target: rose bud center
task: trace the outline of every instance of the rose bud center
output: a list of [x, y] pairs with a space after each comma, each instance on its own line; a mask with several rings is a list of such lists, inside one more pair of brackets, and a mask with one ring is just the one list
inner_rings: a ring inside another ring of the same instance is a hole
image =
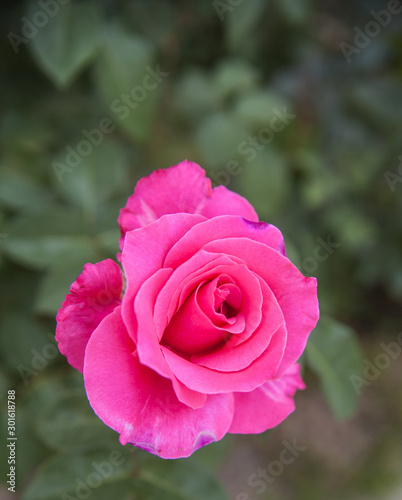
[[163, 335], [162, 343], [167, 346], [182, 353], [191, 354], [199, 353], [221, 347], [223, 343], [227, 342], [232, 335], [243, 332], [245, 327], [245, 321], [243, 313], [241, 312], [242, 296], [241, 290], [231, 277], [227, 275], [221, 275], [207, 281], [201, 282], [188, 296], [172, 318]]

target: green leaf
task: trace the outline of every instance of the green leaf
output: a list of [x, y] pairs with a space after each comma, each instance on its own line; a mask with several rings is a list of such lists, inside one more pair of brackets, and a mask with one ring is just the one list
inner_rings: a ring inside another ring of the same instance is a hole
[[94, 255], [94, 243], [90, 235], [89, 230], [83, 219], [82, 212], [76, 210], [63, 208], [55, 205], [47, 205], [43, 211], [25, 215], [10, 220], [3, 230], [10, 235], [3, 240], [3, 249], [11, 258], [24, 265], [38, 269], [46, 269], [52, 265], [67, 261], [71, 258], [84, 260]]
[[198, 69], [193, 69], [187, 71], [179, 81], [176, 86], [175, 105], [178, 111], [188, 117], [189, 121], [196, 123], [198, 119], [206, 114], [216, 110], [219, 106], [219, 100], [217, 94], [217, 89], [208, 75]]
[[122, 447], [110, 450], [103, 450], [86, 454], [56, 455], [50, 458], [39, 467], [38, 471], [22, 496], [22, 500], [56, 500], [74, 498], [88, 498], [92, 495], [98, 500], [109, 500], [113, 498], [124, 500], [128, 497], [131, 487], [131, 481], [126, 481], [129, 477], [130, 462]]
[[148, 500], [158, 500], [162, 498], [165, 500], [204, 500], [208, 498], [210, 500], [227, 500], [227, 495], [220, 484], [218, 478], [207, 468], [202, 464], [193, 459], [183, 459], [167, 461], [163, 461], [156, 457], [148, 455], [141, 464], [137, 479], [135, 480], [136, 492], [138, 492], [138, 498], [145, 498]]
[[214, 472], [217, 471], [224, 462], [225, 458], [227, 458], [232, 442], [229, 436], [226, 436], [225, 439], [215, 442], [209, 444], [198, 449], [195, 454], [190, 457], [186, 459], [186, 462], [194, 462], [195, 467], [200, 463], [209, 469]]
[[311, 334], [306, 348], [308, 364], [317, 374], [320, 378], [326, 398], [336, 417], [340, 419], [351, 417], [357, 409], [358, 397], [350, 377], [352, 375], [361, 375], [363, 368], [363, 358], [359, 343], [353, 330], [349, 327], [327, 317], [322, 317], [319, 322], [317, 327]]
[[233, 95], [241, 93], [253, 87], [259, 79], [258, 71], [242, 59], [230, 58], [232, 59], [224, 59], [216, 69], [213, 78], [213, 82], [215, 91], [222, 100]]
[[[32, 429], [30, 423], [33, 416], [29, 414], [17, 403], [20, 396], [17, 385], [16, 396], [16, 435], [17, 439], [16, 444], [16, 492], [19, 492], [19, 487], [30, 474], [32, 469], [39, 461], [44, 459], [47, 455], [48, 451], [32, 433]], [[0, 456], [0, 472], [2, 476], [2, 482], [6, 483], [7, 476], [10, 472], [10, 464], [7, 464], [8, 454], [4, 453]], [[0, 412], [0, 424], [2, 429], [4, 429], [3, 433], [4, 439], [6, 438], [7, 420], [7, 411]], [[9, 384], [8, 389], [16, 387]], [[5, 408], [8, 407], [6, 402]]]
[[402, 90], [400, 85], [396, 80], [388, 79], [374, 79], [367, 81], [359, 81], [359, 84], [350, 87], [347, 98], [351, 106], [360, 116], [363, 121], [377, 126], [383, 133], [395, 133], [398, 137], [398, 129], [402, 124], [401, 116], [402, 114]]
[[39, 376], [32, 380], [32, 385], [30, 385], [21, 402], [23, 407], [27, 414], [31, 415], [32, 432], [37, 424], [38, 416], [42, 410], [67, 391], [78, 393], [80, 391], [84, 398], [85, 391], [82, 374], [75, 370], [68, 370], [60, 372], [43, 372], [43, 376]]
[[[96, 51], [100, 32], [100, 20], [97, 5], [89, 2], [75, 2], [71, 1], [62, 5], [56, 2], [52, 3], [59, 9], [52, 17], [44, 13], [48, 20], [43, 26], [37, 28], [33, 25], [37, 32], [32, 38], [30, 45], [34, 57], [41, 68], [58, 87], [66, 87], [83, 66], [87, 63]], [[27, 17], [33, 20], [39, 11], [37, 2], [32, 2]]]
[[[235, 110], [236, 118], [237, 120], [241, 120], [246, 126], [254, 127], [255, 128], [266, 127], [270, 128], [270, 120], [277, 115], [275, 113], [282, 113], [284, 110], [291, 114], [290, 106], [287, 106], [287, 101], [280, 95], [272, 91], [255, 91], [255, 92], [244, 94], [237, 102]], [[274, 125], [277, 125], [277, 119]]]
[[[54, 181], [56, 188], [65, 199], [83, 209], [84, 213], [91, 217], [96, 217], [99, 208], [114, 195], [120, 192], [125, 185], [128, 165], [125, 150], [114, 142], [103, 137], [101, 131], [99, 129], [86, 131], [93, 139], [94, 143], [88, 156], [82, 159], [81, 163], [70, 172], [64, 172], [61, 183], [54, 175]], [[60, 164], [67, 165], [65, 148], [58, 160]], [[88, 140], [83, 136], [80, 140]]]
[[118, 445], [118, 434], [104, 424], [93, 412], [85, 395], [82, 391], [65, 391], [60, 394], [51, 402], [43, 408], [41, 412], [37, 415], [36, 424], [37, 433], [45, 444], [52, 449], [64, 453], [76, 453], [89, 451], [110, 444], [111, 446]]
[[[104, 32], [100, 51], [95, 70], [95, 80], [103, 101], [114, 123], [127, 133], [132, 138], [139, 141], [143, 141], [147, 139], [151, 128], [158, 98], [160, 86], [166, 77], [154, 75], [158, 72], [158, 67], [153, 64], [154, 56], [152, 47], [142, 38], [130, 35], [114, 24]], [[128, 103], [124, 102], [128, 99]]]
[[252, 36], [261, 17], [269, 2], [262, 0], [250, 0], [244, 3], [244, 1], [235, 6], [229, 8], [230, 12], [225, 13], [225, 20], [227, 28], [226, 35], [230, 48], [235, 49], [239, 48], [245, 41]]
[[24, 176], [8, 171], [0, 175], [0, 203], [8, 208], [14, 209], [18, 209], [30, 206], [39, 206], [49, 201], [52, 197], [51, 193], [42, 188], [35, 180], [31, 179], [27, 176]]
[[307, 22], [311, 13], [311, 7], [310, 0], [299, 0], [295, 2], [291, 0], [276, 0], [277, 6], [288, 23], [292, 25], [300, 25]]
[[231, 114], [218, 113], [207, 117], [201, 123], [196, 134], [196, 142], [200, 151], [205, 158], [206, 164], [213, 168], [221, 165], [230, 160], [236, 159], [239, 155], [238, 150], [240, 144], [249, 135], [247, 129], [240, 124]]
[[[290, 180], [289, 171], [284, 157], [270, 146], [259, 143], [259, 147], [262, 151], [258, 151], [251, 146], [248, 146], [249, 156], [256, 154], [255, 158], [248, 162], [244, 162], [241, 180], [242, 194], [248, 199], [262, 218], [269, 219], [278, 212], [280, 208], [286, 205], [289, 196]], [[261, 149], [265, 146], [264, 150]]]
[[[57, 349], [55, 345], [52, 354], [47, 357], [42, 355], [42, 351], [51, 340], [46, 335], [46, 330], [42, 328], [26, 310], [14, 310], [2, 311], [0, 323], [0, 350], [3, 366], [8, 368], [12, 373], [18, 373], [22, 377], [19, 381], [23, 380], [22, 370], [27, 369], [37, 372], [41, 371], [36, 368], [35, 360], [40, 356], [43, 360], [37, 365], [46, 368], [57, 357]], [[20, 312], [24, 311], [24, 315]]]

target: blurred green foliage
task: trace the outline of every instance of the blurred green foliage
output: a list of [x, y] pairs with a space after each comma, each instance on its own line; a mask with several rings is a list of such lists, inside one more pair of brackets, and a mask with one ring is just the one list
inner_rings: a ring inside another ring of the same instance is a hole
[[[339, 44], [354, 44], [355, 26], [364, 29], [371, 11], [384, 8], [383, 1], [315, 2], [311, 0], [185, 1], [46, 1], [4, 2], [1, 7], [0, 138], [0, 194], [1, 398], [5, 400], [7, 387], [17, 388], [19, 435], [30, 436], [18, 441], [18, 485], [25, 490], [23, 499], [49, 499], [75, 494], [75, 478], [87, 479], [93, 461], [106, 460], [112, 450], [121, 450], [125, 460], [91, 498], [132, 498], [133, 484], [139, 498], [226, 498], [212, 471], [227, 444], [210, 445], [187, 461], [164, 462], [141, 452], [134, 455], [118, 444], [117, 436], [99, 422], [88, 406], [81, 379], [51, 347], [57, 309], [84, 264], [115, 256], [118, 249], [117, 214], [141, 176], [188, 158], [202, 164], [213, 180], [247, 197], [263, 219], [278, 226], [285, 235], [289, 256], [306, 275], [318, 276], [321, 312], [336, 319], [325, 319], [311, 339], [305, 360], [320, 377], [330, 405], [338, 417], [350, 416], [358, 405], [347, 376], [361, 371], [361, 353], [353, 331], [338, 321], [353, 325], [361, 332], [389, 321], [381, 312], [394, 316], [402, 298], [402, 186], [401, 147], [402, 115], [401, 14], [347, 61]], [[8, 465], [2, 461], [2, 476]]]

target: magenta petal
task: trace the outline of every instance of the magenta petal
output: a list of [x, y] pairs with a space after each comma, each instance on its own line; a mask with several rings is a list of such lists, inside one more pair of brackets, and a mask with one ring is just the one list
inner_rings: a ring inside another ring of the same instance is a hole
[[276, 426], [286, 418], [295, 408], [293, 397], [295, 393], [298, 389], [304, 389], [305, 386], [300, 376], [300, 366], [294, 363], [281, 378], [271, 380], [251, 392], [246, 393], [234, 392], [235, 400], [235, 414], [229, 432], [245, 434], [252, 433], [260, 433]]
[[212, 197], [206, 199], [198, 212], [208, 218], [210, 218], [222, 215], [234, 215], [243, 217], [248, 220], [258, 222], [259, 219], [257, 214], [252, 206], [245, 198], [223, 186], [218, 186], [213, 189]]
[[227, 238], [240, 237], [263, 243], [267, 246], [272, 248], [284, 255], [284, 242], [283, 237], [279, 229], [272, 225], [262, 222], [252, 222], [248, 221], [242, 217], [232, 216], [219, 216], [214, 218], [205, 220], [191, 229], [174, 245], [173, 245], [166, 258], [165, 267], [176, 267], [187, 260], [196, 252], [208, 243], [218, 240], [223, 240]]
[[129, 198], [126, 205], [120, 212], [118, 219], [122, 236], [119, 247], [123, 248], [125, 232], [146, 226], [165, 214], [184, 213], [200, 214], [209, 218], [221, 215], [236, 215], [252, 221], [258, 221], [258, 216], [252, 206], [246, 199], [222, 186], [212, 189], [210, 179], [205, 176], [205, 171], [197, 164], [187, 160], [169, 168], [156, 170], [146, 177], [139, 180], [133, 194]]
[[84, 369], [84, 380], [89, 401], [96, 414], [110, 427], [120, 433], [120, 440], [122, 444], [130, 443], [163, 458], [172, 459], [189, 456], [200, 447], [222, 438], [229, 429], [233, 414], [233, 394], [209, 396], [202, 408], [194, 410], [179, 402], [174, 393], [170, 380], [161, 377], [155, 372], [140, 364], [135, 352], [135, 346], [128, 334], [120, 314], [120, 307], [114, 313], [108, 316], [98, 327], [88, 343]]
[[247, 238], [228, 238], [214, 241], [204, 246], [204, 250], [218, 254], [225, 253], [230, 256], [238, 257], [244, 260], [250, 269], [260, 276], [269, 286], [277, 300], [284, 316], [288, 335], [287, 345], [277, 376], [283, 375], [287, 368], [295, 363], [304, 351], [310, 333], [315, 326], [319, 317], [319, 313], [317, 293], [317, 283], [315, 278], [306, 278], [300, 272], [289, 260], [278, 252], [267, 246]]
[[166, 347], [161, 347], [167, 362], [178, 379], [190, 389], [206, 394], [214, 394], [231, 392], [236, 391], [251, 391], [258, 387], [276, 375], [278, 366], [282, 359], [286, 343], [286, 327], [282, 324], [272, 336], [268, 347], [259, 358], [258, 358], [245, 369], [231, 372], [226, 372], [214, 370], [195, 364], [171, 351]]
[[153, 223], [145, 227], [128, 232], [126, 236], [124, 248], [122, 254], [122, 263], [126, 280], [126, 288], [123, 299], [122, 310], [124, 321], [133, 340], [136, 341], [136, 331], [137, 323], [134, 311], [133, 304], [135, 296], [143, 283], [147, 279], [164, 266], [165, 257], [171, 246], [187, 232], [191, 227], [206, 219], [203, 216], [191, 214], [175, 214], [173, 215], [165, 215]]
[[157, 170], [138, 181], [133, 195], [129, 197], [125, 208], [121, 209], [118, 221], [123, 237], [127, 231], [145, 226], [153, 222], [163, 215], [178, 213], [200, 213], [198, 206], [212, 196], [211, 182], [205, 175], [205, 171], [197, 164], [188, 160], [184, 161], [170, 168]]
[[82, 372], [85, 349], [88, 341], [92, 333], [104, 317], [111, 313], [121, 302], [122, 284], [122, 273], [120, 268], [111, 258], [95, 264], [85, 264], [84, 269], [75, 282], [71, 285], [70, 290], [57, 314], [56, 338], [60, 352], [66, 356], [68, 361], [73, 367]]
[[151, 368], [164, 377], [171, 379], [173, 384], [173, 388], [179, 400], [192, 408], [201, 408], [205, 403], [206, 399], [206, 395], [189, 389], [183, 383], [176, 379], [165, 359], [158, 340], [153, 314], [155, 299], [163, 285], [171, 274], [172, 269], [160, 269], [142, 285], [135, 299], [134, 307], [138, 320], [137, 343], [137, 353], [141, 363]]
[[272, 292], [264, 281], [260, 278], [259, 280], [263, 298], [260, 302], [259, 307], [262, 313], [262, 319], [251, 336], [246, 338], [243, 342], [231, 344], [230, 340], [225, 347], [216, 352], [205, 355], [196, 355], [191, 357], [191, 361], [199, 365], [220, 371], [232, 371], [245, 369], [267, 349], [273, 335], [277, 332], [279, 327], [284, 324], [284, 317], [277, 301]]
[[154, 312], [154, 316], [158, 331], [159, 339], [161, 339], [165, 329], [175, 313], [183, 304], [186, 299], [190, 294], [202, 281], [211, 279], [223, 272], [227, 271], [228, 267], [233, 266], [237, 264], [238, 259], [231, 259], [225, 255], [221, 255], [200, 251], [189, 259], [174, 271], [159, 295], [156, 300]]
[[191, 354], [206, 350], [222, 343], [227, 335], [226, 331], [222, 329], [226, 323], [222, 314], [215, 314], [207, 315], [200, 305], [200, 298], [204, 289], [213, 287], [213, 283], [209, 283], [203, 286], [199, 285], [196, 290], [189, 295], [179, 310], [173, 317], [166, 329], [163, 336], [163, 344], [187, 354]]

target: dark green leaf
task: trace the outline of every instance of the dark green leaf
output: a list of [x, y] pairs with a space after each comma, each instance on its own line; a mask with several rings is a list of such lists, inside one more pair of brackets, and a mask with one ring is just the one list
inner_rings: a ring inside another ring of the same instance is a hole
[[84, 393], [75, 391], [64, 391], [57, 396], [54, 400], [44, 407], [37, 417], [36, 422], [37, 431], [43, 442], [51, 449], [64, 453], [68, 452], [73, 453], [85, 452], [96, 448], [103, 447], [109, 444], [112, 446], [118, 444], [118, 435], [108, 427], [94, 414]]
[[[271, 91], [255, 92], [244, 94], [237, 102], [235, 111], [236, 115], [236, 119], [240, 120], [247, 126], [255, 128], [265, 127], [272, 128], [270, 125], [270, 120], [276, 116], [276, 113], [280, 114], [286, 110], [286, 112], [291, 113], [290, 107], [285, 99], [277, 93]], [[279, 120], [275, 119], [275, 125], [277, 125]], [[283, 129], [287, 124], [285, 121]]]
[[230, 48], [236, 49], [244, 43], [254, 32], [259, 20], [267, 6], [267, 2], [263, 0], [250, 0], [247, 2], [242, 2], [238, 3], [232, 7], [228, 4], [228, 9], [224, 14], [224, 18], [227, 28], [226, 34]]
[[[0, 322], [0, 349], [3, 366], [7, 366], [10, 371], [17, 374], [22, 377], [18, 380], [22, 382], [31, 378], [32, 371], [36, 374], [49, 366], [57, 356], [57, 348], [53, 344], [53, 349], [49, 348], [49, 355], [47, 355], [47, 345], [53, 341], [47, 336], [46, 330], [41, 327], [29, 313], [22, 315], [19, 309], [12, 311], [2, 312], [2, 316]], [[45, 348], [46, 357], [42, 352]]]
[[308, 364], [319, 376], [328, 402], [336, 416], [341, 419], [351, 417], [357, 408], [358, 400], [358, 395], [350, 378], [351, 374], [361, 376], [363, 365], [363, 357], [354, 331], [349, 327], [324, 316], [319, 322], [317, 327], [310, 336], [306, 349]]
[[5, 174], [0, 175], [0, 203], [8, 208], [17, 209], [26, 207], [30, 208], [39, 206], [44, 203], [48, 202], [52, 197], [51, 193], [45, 190], [33, 180], [25, 176], [17, 175], [12, 175], [10, 171]]
[[311, 13], [311, 9], [310, 0], [299, 0], [296, 2], [292, 2], [292, 0], [277, 0], [277, 5], [282, 14], [288, 23], [294, 25], [299, 25], [305, 23], [308, 19]]
[[[60, 6], [58, 2], [53, 3], [60, 10], [52, 16], [43, 15], [48, 17], [48, 21], [41, 27], [34, 27], [37, 31], [30, 44], [34, 56], [43, 70], [53, 81], [57, 85], [61, 87], [67, 86], [78, 72], [93, 55], [97, 47], [100, 31], [100, 23], [99, 14], [96, 4], [88, 2], [77, 2], [71, 1]], [[33, 1], [28, 13], [28, 17], [33, 20], [38, 11], [38, 3]]]
[[247, 146], [248, 150], [248, 157], [255, 156], [252, 160], [244, 163], [241, 178], [242, 193], [253, 205], [259, 214], [264, 219], [269, 220], [276, 211], [281, 207], [286, 205], [289, 192], [289, 171], [284, 157], [273, 149], [271, 145], [259, 144], [260, 151], [249, 145]]
[[53, 456], [41, 465], [22, 497], [23, 500], [56, 500], [72, 498], [86, 498], [91, 495], [98, 500], [109, 500], [113, 498], [125, 500], [130, 492], [130, 482], [125, 480], [129, 477], [130, 463], [127, 456], [123, 454], [123, 447], [114, 449], [97, 451], [85, 454], [63, 455]]
[[238, 149], [241, 142], [247, 138], [248, 134], [246, 128], [235, 119], [232, 115], [220, 113], [205, 117], [197, 131], [196, 140], [200, 151], [205, 158], [206, 164], [213, 168], [222, 165], [223, 163], [237, 158], [239, 154]]
[[148, 455], [141, 464], [139, 473], [139, 477], [135, 482], [136, 490], [139, 494], [139, 498], [143, 498], [149, 500], [158, 500], [163, 497], [166, 500], [204, 500], [207, 498], [210, 500], [227, 500], [227, 496], [215, 475], [208, 468], [194, 460], [188, 461], [187, 459], [164, 461], [156, 457]]
[[156, 76], [159, 66], [154, 65], [153, 48], [142, 38], [127, 34], [117, 26], [111, 26], [104, 32], [99, 56], [96, 66], [95, 79], [105, 106], [115, 124], [120, 127], [132, 138], [143, 142], [148, 136], [152, 124], [158, 98], [160, 86], [164, 82], [165, 76]]
[[51, 265], [66, 261], [70, 258], [85, 260], [89, 255], [93, 255], [93, 242], [88, 233], [89, 231], [83, 219], [82, 213], [78, 210], [66, 209], [57, 206], [47, 205], [45, 211], [21, 216], [11, 220], [4, 229], [9, 235], [3, 242], [4, 251], [15, 260], [23, 264], [34, 268], [45, 269]]
[[[82, 162], [70, 172], [65, 172], [61, 178], [61, 182], [54, 178], [56, 189], [62, 194], [65, 199], [82, 208], [84, 212], [90, 216], [95, 217], [99, 208], [113, 195], [126, 184], [127, 162], [125, 151], [115, 143], [105, 138], [101, 131], [97, 130], [87, 131], [90, 136], [94, 137], [90, 155], [82, 158]], [[57, 161], [66, 166], [66, 152], [65, 149]], [[86, 137], [82, 136], [81, 140], [89, 141]]]
[[236, 94], [244, 92], [253, 87], [257, 82], [259, 78], [258, 71], [245, 61], [247, 60], [233, 58], [223, 60], [216, 70], [213, 76], [213, 83], [217, 93], [221, 99], [223, 99]]

